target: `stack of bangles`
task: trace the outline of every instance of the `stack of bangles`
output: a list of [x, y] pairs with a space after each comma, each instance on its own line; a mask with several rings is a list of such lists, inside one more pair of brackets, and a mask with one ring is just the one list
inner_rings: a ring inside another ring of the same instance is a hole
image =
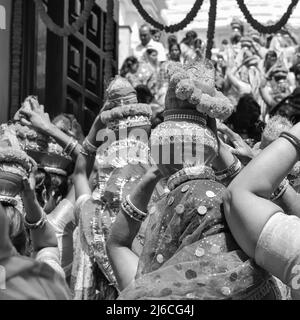
[[280, 138], [283, 138], [290, 142], [295, 148], [298, 153], [298, 154], [300, 158], [300, 141], [297, 137], [292, 134], [288, 132], [283, 132], [280, 134]]
[[71, 137], [67, 145], [64, 150], [65, 153], [69, 156], [71, 156], [74, 151], [79, 143], [77, 140]]
[[277, 200], [283, 196], [287, 189], [289, 185], [289, 182], [287, 178], [285, 178], [281, 183], [280, 185], [271, 196], [271, 200], [273, 201]]
[[88, 157], [92, 157], [95, 156], [98, 149], [98, 148], [91, 143], [86, 137], [83, 143], [81, 151], [79, 152], [83, 155]]
[[240, 161], [236, 156], [235, 159], [234, 163], [227, 168], [221, 171], [219, 171], [215, 173], [217, 180], [222, 181], [229, 178], [233, 178], [238, 174], [239, 174], [242, 169], [242, 165]]
[[147, 218], [148, 214], [140, 210], [133, 205], [130, 199], [130, 196], [128, 195], [121, 205], [122, 209], [129, 217], [138, 222], [142, 222]]

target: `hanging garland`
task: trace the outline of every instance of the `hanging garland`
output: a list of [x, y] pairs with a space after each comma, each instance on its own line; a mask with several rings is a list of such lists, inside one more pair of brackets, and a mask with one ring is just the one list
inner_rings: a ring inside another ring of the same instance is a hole
[[197, 0], [191, 10], [181, 22], [173, 25], [167, 26], [165, 26], [162, 24], [153, 19], [143, 7], [140, 2], [140, 0], [132, 0], [133, 5], [134, 5], [139, 13], [143, 18], [143, 19], [154, 27], [162, 31], [166, 31], [168, 33], [174, 33], [184, 29], [185, 28], [195, 19], [198, 13], [201, 8], [204, 1], [205, 0]]
[[42, 0], [34, 0], [36, 5], [37, 10], [43, 22], [47, 27], [47, 28], [55, 34], [61, 37], [66, 37], [76, 33], [77, 32], [85, 25], [88, 20], [96, 0], [85, 0], [85, 4], [84, 9], [81, 14], [79, 18], [71, 25], [64, 25], [64, 27], [60, 27], [51, 19], [47, 13], [44, 5]]
[[213, 47], [215, 32], [215, 27], [217, 12], [217, 0], [210, 0], [209, 19], [207, 35], [207, 40], [206, 57], [207, 59], [211, 59], [211, 56]]
[[299, 1], [300, 0], [292, 0], [286, 12], [276, 24], [268, 26], [265, 26], [258, 22], [251, 14], [244, 2], [244, 0], [237, 0], [238, 5], [248, 23], [256, 30], [261, 33], [266, 34], [270, 34], [275, 33], [282, 29], [286, 24], [290, 18], [292, 14], [294, 9], [297, 5]]

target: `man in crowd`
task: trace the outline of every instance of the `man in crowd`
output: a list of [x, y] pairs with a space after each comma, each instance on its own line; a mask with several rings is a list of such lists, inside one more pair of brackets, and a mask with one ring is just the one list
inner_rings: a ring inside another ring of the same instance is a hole
[[166, 56], [165, 49], [162, 43], [153, 40], [150, 27], [147, 25], [143, 25], [140, 27], [139, 34], [141, 43], [135, 48], [134, 52], [134, 56], [140, 61], [143, 57], [147, 49], [152, 48], [154, 48], [158, 53], [158, 61], [159, 63], [163, 62], [167, 60]]

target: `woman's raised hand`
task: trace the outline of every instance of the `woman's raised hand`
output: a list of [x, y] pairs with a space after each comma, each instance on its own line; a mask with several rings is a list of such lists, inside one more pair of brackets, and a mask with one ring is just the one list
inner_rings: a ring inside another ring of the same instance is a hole
[[36, 183], [35, 174], [36, 170], [34, 170], [28, 175], [30, 176], [25, 176], [23, 179], [23, 197], [33, 196], [35, 195], [35, 191]]
[[233, 146], [233, 147], [228, 146], [232, 154], [236, 155], [241, 161], [241, 162], [245, 164], [247, 163], [255, 156], [253, 151], [249, 145], [243, 140], [241, 136], [233, 131], [227, 126], [219, 121], [218, 126], [218, 131], [223, 134], [226, 135], [229, 141]]
[[156, 185], [163, 176], [162, 175], [161, 171], [155, 166], [149, 169], [146, 173], [142, 179], [133, 191], [130, 196], [132, 203], [138, 208], [142, 211], [146, 212], [147, 211], [147, 207], [153, 192]]
[[36, 99], [29, 97], [24, 102], [22, 107], [19, 111], [20, 116], [20, 121], [23, 125], [30, 126], [34, 127], [34, 128], [42, 133], [48, 133], [49, 130], [52, 125], [50, 118], [48, 114], [44, 112], [44, 106], [40, 105]]

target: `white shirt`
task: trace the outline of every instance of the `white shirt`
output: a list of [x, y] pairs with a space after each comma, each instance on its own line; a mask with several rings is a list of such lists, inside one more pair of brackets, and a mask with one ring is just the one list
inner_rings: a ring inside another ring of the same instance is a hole
[[158, 51], [158, 60], [159, 62], [163, 62], [167, 60], [165, 49], [162, 43], [155, 41], [152, 38], [149, 43], [145, 46], [144, 46], [141, 44], [138, 45], [134, 50], [134, 56], [140, 61], [141, 61], [147, 49], [152, 48]]

